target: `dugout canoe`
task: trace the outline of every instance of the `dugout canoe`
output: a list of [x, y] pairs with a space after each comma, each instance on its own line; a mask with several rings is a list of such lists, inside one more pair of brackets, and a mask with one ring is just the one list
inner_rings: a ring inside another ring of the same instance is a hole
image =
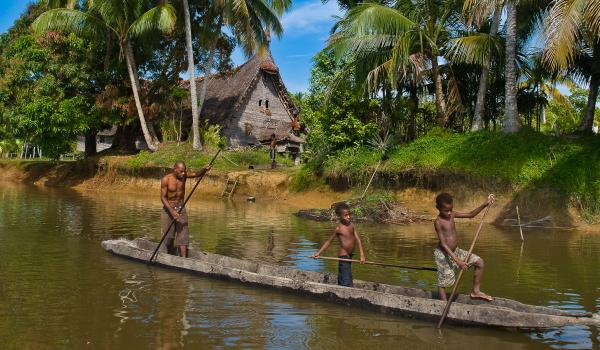
[[[163, 248], [157, 255], [155, 264], [162, 266], [215, 277], [229, 279], [248, 284], [268, 287], [338, 302], [348, 305], [364, 307], [373, 310], [405, 317], [438, 321], [446, 303], [433, 298], [432, 292], [419, 289], [365, 281], [355, 280], [353, 288], [338, 286], [336, 275], [301, 270], [267, 263], [259, 263], [191, 249], [188, 258], [184, 258], [167, 254]], [[574, 325], [600, 326], [600, 316], [589, 313], [575, 313], [547, 307], [524, 304], [510, 299], [498, 298], [489, 303], [483, 301], [471, 300], [468, 296], [460, 295], [452, 305], [448, 315], [448, 321], [455, 324], [531, 329], [552, 328]], [[144, 239], [127, 240], [126, 239], [102, 241], [102, 248], [116, 255], [140, 261], [148, 261], [157, 243]]]

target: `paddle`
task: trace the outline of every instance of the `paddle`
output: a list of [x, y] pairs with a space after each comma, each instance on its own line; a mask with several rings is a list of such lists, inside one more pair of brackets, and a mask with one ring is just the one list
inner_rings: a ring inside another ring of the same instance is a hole
[[[408, 269], [420, 270], [433, 271], [437, 271], [437, 269], [432, 267], [425, 267], [413, 266], [399, 265], [387, 264], [367, 261], [366, 260], [364, 264], [376, 265], [388, 267], [392, 267]], [[360, 260], [342, 258], [328, 257], [323, 257], [320, 256], [315, 259], [332, 260], [336, 261], [353, 262], [360, 263]], [[304, 256], [307, 257], [312, 257], [310, 256]]]
[[[164, 233], [159, 243], [153, 253], [151, 257], [148, 261], [148, 263], [152, 263], [160, 247], [164, 241], [167, 235], [171, 228], [175, 223], [176, 219], [173, 219], [167, 229]], [[185, 200], [182, 206], [178, 209], [178, 214], [180, 214], [184, 208], [186, 204], [191, 197], [201, 181], [207, 173], [205, 173], [199, 177], [194, 186]], [[213, 157], [208, 166], [212, 166], [212, 165], [221, 151], [221, 149], [220, 148], [216, 154]]]
[[[450, 296], [447, 301], [446, 305], [444, 309], [441, 317], [436, 328], [440, 329], [441, 328], [448, 313], [452, 302], [455, 295], [463, 274], [465, 270], [460, 269], [459, 273]], [[478, 228], [472, 242], [467, 256], [465, 260], [467, 263], [472, 254], [473, 249], [483, 226], [484, 220], [492, 204], [487, 206], [485, 211], [482, 217]]]

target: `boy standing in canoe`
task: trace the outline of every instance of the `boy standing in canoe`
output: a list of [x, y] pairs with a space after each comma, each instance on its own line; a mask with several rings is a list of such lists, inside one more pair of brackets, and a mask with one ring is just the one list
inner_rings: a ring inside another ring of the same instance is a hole
[[[166, 243], [167, 251], [171, 254], [176, 255], [177, 248], [179, 251], [179, 255], [183, 257], [187, 257], [187, 249], [189, 241], [188, 217], [185, 207], [178, 213], [183, 204], [185, 195], [185, 187], [187, 178], [196, 178], [202, 176], [211, 169], [210, 165], [204, 167], [201, 171], [195, 172], [187, 172], [186, 167], [183, 161], [177, 161], [173, 168], [173, 172], [164, 176], [161, 180], [161, 201], [163, 205], [163, 209], [161, 213], [161, 230], [163, 235], [169, 229], [166, 239]], [[175, 223], [171, 224], [174, 219]]]
[[439, 239], [438, 245], [434, 251], [434, 256], [438, 272], [438, 288], [441, 300], [448, 300], [444, 288], [454, 285], [456, 276], [456, 270], [459, 268], [466, 270], [474, 265], [473, 287], [470, 298], [491, 301], [492, 297], [480, 291], [481, 278], [483, 274], [484, 262], [479, 256], [472, 254], [466, 262], [468, 252], [458, 247], [458, 238], [454, 218], [472, 218], [478, 215], [483, 209], [492, 204], [495, 200], [493, 194], [490, 194], [487, 199], [482, 205], [467, 213], [458, 212], [453, 210], [453, 199], [451, 195], [447, 193], [441, 193], [436, 198], [436, 207], [440, 212], [434, 223], [435, 230]]
[[[335, 211], [340, 221], [330, 237], [323, 245], [316, 254], [310, 256], [313, 258], [318, 258], [322, 252], [328, 248], [336, 237], [339, 239], [339, 244], [338, 257], [341, 259], [352, 259], [355, 246], [357, 244], [359, 249], [361, 265], [365, 262], [365, 257], [361, 240], [354, 225], [351, 221], [351, 216], [349, 206], [343, 203], [336, 206]], [[353, 281], [351, 267], [351, 262], [343, 261], [339, 261], [338, 270], [338, 285], [349, 287], [353, 287]]]

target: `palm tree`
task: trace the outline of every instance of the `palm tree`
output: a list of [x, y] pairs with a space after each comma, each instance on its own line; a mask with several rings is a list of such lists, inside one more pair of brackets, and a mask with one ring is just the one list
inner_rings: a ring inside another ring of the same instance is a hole
[[594, 123], [596, 106], [598, 95], [598, 91], [600, 87], [600, 38], [596, 38], [582, 42], [582, 47], [579, 53], [575, 55], [574, 63], [568, 70], [573, 72], [576, 77], [583, 81], [589, 82], [589, 89], [587, 103], [583, 117], [577, 131], [582, 132], [592, 132]]
[[[339, 58], [352, 57], [354, 65], [369, 72], [367, 76], [370, 86], [377, 89], [377, 79], [388, 78], [395, 87], [398, 80], [406, 78], [411, 70], [418, 71], [425, 61], [430, 62], [430, 78], [433, 84], [438, 123], [442, 127], [448, 123], [449, 117], [447, 102], [442, 81], [441, 68], [437, 58], [445, 53], [450, 29], [456, 22], [456, 13], [453, 1], [436, 2], [429, 0], [412, 1], [401, 0], [390, 6], [373, 3], [366, 3], [354, 7], [335, 25], [327, 50], [333, 50]], [[454, 85], [449, 84], [449, 89]]]
[[158, 140], [151, 125], [146, 122], [140, 96], [141, 90], [131, 40], [151, 31], [158, 30], [162, 32], [170, 32], [173, 28], [176, 20], [175, 9], [165, 0], [161, 5], [148, 9], [145, 1], [126, 1], [95, 0], [87, 2], [88, 7], [87, 11], [64, 8], [53, 9], [45, 12], [36, 19], [32, 25], [33, 30], [38, 33], [55, 30], [74, 33], [80, 36], [99, 35], [110, 33], [117, 37], [121, 50], [121, 54], [125, 56], [129, 76], [136, 107], [144, 138], [149, 149], [153, 151], [157, 150]]
[[506, 20], [506, 37], [505, 60], [505, 112], [501, 130], [505, 133], [514, 133], [520, 130], [521, 124], [519, 118], [517, 100], [517, 80], [516, 57], [517, 27], [517, 5], [514, 0], [508, 0], [506, 4], [507, 19]]
[[488, 13], [490, 9], [488, 6], [492, 7], [493, 14], [489, 34], [482, 33], [478, 33], [457, 38], [452, 41], [451, 48], [449, 54], [452, 59], [456, 61], [461, 61], [465, 63], [476, 63], [482, 65], [478, 88], [471, 131], [477, 131], [484, 128], [485, 101], [488, 88], [488, 83], [492, 58], [493, 54], [499, 52], [495, 46], [502, 12], [502, 4], [479, 3], [467, 0], [464, 5], [464, 10], [471, 13], [468, 21], [470, 25], [475, 22], [487, 21]]
[[[257, 47], [261, 47], [268, 43], [270, 30], [278, 36], [284, 31], [278, 18], [291, 6], [291, 0], [217, 0], [212, 2], [206, 28], [215, 28], [210, 34], [209, 54], [204, 66], [204, 77], [202, 81], [198, 101], [201, 113], [205, 98], [207, 86], [210, 79], [217, 45], [223, 26], [228, 26], [246, 55], [249, 56], [256, 51]], [[194, 146], [200, 147], [199, 138], [197, 146], [195, 137]]]
[[566, 69], [575, 73], [575, 76], [589, 82], [589, 91], [587, 104], [583, 118], [578, 129], [581, 132], [592, 132], [595, 108], [600, 86], [600, 0], [556, 0], [550, 9], [545, 23], [546, 27], [545, 34], [546, 38], [544, 58], [549, 65], [556, 69]]
[[[556, 85], [560, 82], [572, 86], [572, 82], [557, 72], [549, 70], [544, 64], [540, 55], [536, 54], [523, 66], [523, 78], [519, 84], [522, 96], [529, 96], [530, 103], [528, 107], [529, 114], [534, 116], [536, 121], [536, 128], [539, 132], [543, 122], [544, 110], [547, 105], [550, 97], [562, 104], [569, 104], [568, 99], [562, 95]], [[530, 126], [533, 118], [529, 118], [528, 122]]]
[[192, 37], [191, 29], [190, 10], [188, 0], [182, 0], [184, 13], [186, 42], [186, 48], [188, 59], [188, 70], [190, 86], [190, 94], [192, 117], [193, 149], [198, 150], [202, 149], [199, 130], [199, 122], [198, 97], [196, 90], [195, 65], [193, 56]]

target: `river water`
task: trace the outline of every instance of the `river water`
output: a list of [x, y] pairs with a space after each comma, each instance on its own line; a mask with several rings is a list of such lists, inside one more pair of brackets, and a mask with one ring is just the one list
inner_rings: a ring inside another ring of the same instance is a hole
[[[600, 340], [598, 329], [582, 326], [533, 332], [473, 327], [446, 326], [440, 333], [432, 323], [399, 318], [306, 297], [144, 265], [108, 254], [99, 246], [102, 240], [122, 237], [131, 238], [148, 236], [158, 240], [160, 204], [158, 194], [140, 195], [109, 193], [89, 193], [0, 184], [0, 349], [354, 349], [452, 349], [475, 348], [496, 349], [599, 348]], [[523, 245], [517, 230], [486, 226], [475, 251], [487, 261], [482, 290], [493, 295], [511, 298], [527, 303], [572, 310], [598, 312], [600, 307], [600, 235], [575, 231], [526, 229]], [[303, 256], [315, 251], [331, 232], [332, 224], [307, 221], [290, 214], [298, 209], [284, 203], [259, 199], [256, 203], [204, 200], [192, 201], [189, 209], [192, 246], [220, 254], [257, 261], [266, 261], [309, 270], [336, 273], [336, 262], [314, 261]], [[432, 251], [436, 243], [431, 223], [402, 226], [358, 224], [368, 259], [374, 261], [433, 266]], [[435, 273], [355, 265], [354, 278], [435, 290]], [[467, 247], [477, 226], [463, 222], [459, 227], [462, 245]], [[467, 290], [471, 283], [469, 273], [464, 280], [463, 290]], [[332, 246], [327, 255], [334, 256], [337, 250]]]

